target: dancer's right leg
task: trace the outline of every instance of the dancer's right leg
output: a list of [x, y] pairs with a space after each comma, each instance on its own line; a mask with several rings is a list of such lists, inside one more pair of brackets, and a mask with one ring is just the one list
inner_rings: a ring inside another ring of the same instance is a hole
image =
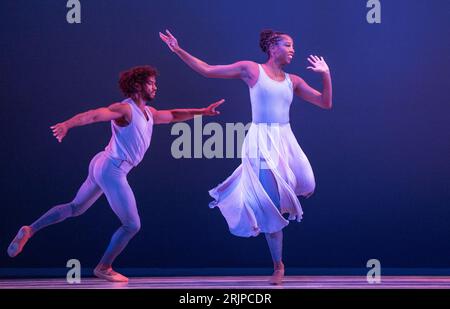
[[66, 219], [66, 218], [78, 216], [85, 212], [102, 194], [102, 190], [96, 183], [92, 175], [92, 169], [97, 155], [91, 162], [89, 169], [89, 175], [78, 191], [74, 200], [68, 203], [55, 206], [34, 222], [29, 226], [23, 226], [19, 231], [11, 243], [8, 248], [8, 255], [11, 257], [15, 257], [20, 253], [27, 242], [34, 234], [43, 228], [60, 222]]
[[127, 282], [128, 278], [112, 269], [112, 265], [117, 256], [124, 250], [128, 243], [135, 235], [139, 230], [141, 225], [134, 195], [130, 186], [126, 178], [127, 171], [123, 171], [110, 162], [106, 162], [101, 174], [96, 174], [96, 179], [102, 188], [114, 213], [118, 216], [122, 224], [113, 235], [109, 244], [104, 254], [99, 263], [94, 270], [94, 274], [98, 277], [114, 282]]
[[273, 262], [274, 267], [274, 271], [269, 281], [271, 284], [278, 285], [282, 283], [284, 276], [284, 265], [282, 261], [283, 234], [283, 230], [273, 233], [266, 233], [265, 236], [269, 247]]
[[275, 207], [280, 208], [280, 197], [278, 189], [278, 186], [275, 177], [270, 169], [266, 169], [262, 168], [259, 171], [259, 179], [261, 183], [261, 184], [271, 200], [274, 203]]
[[[284, 265], [282, 261], [283, 239], [283, 233], [281, 229], [280, 231], [272, 233], [265, 233], [265, 235], [274, 265], [274, 271], [269, 281], [272, 285], [273, 284], [277, 285], [282, 283], [284, 275]], [[275, 177], [270, 169], [261, 168], [259, 171], [259, 179], [264, 189], [276, 207], [280, 209], [280, 198], [279, 194], [278, 187]]]

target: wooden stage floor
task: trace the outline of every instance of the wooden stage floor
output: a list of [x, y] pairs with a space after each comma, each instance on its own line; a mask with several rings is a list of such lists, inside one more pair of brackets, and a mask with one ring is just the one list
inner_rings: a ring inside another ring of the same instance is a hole
[[283, 286], [276, 286], [268, 285], [268, 276], [185, 276], [183, 277], [130, 277], [129, 283], [111, 283], [101, 279], [88, 277], [81, 279], [81, 283], [77, 284], [68, 284], [65, 278], [57, 278], [45, 279], [41, 278], [13, 279], [0, 279], [0, 289], [114, 289], [450, 289], [450, 276], [382, 276], [381, 283], [375, 284], [370, 284], [366, 281], [366, 277], [358, 276], [286, 276]]

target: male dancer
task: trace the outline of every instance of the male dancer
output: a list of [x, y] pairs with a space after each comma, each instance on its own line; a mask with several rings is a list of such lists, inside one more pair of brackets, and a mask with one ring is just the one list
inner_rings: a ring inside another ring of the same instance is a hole
[[129, 171], [141, 161], [150, 144], [153, 124], [168, 123], [191, 119], [196, 115], [214, 116], [221, 113], [215, 109], [225, 101], [221, 100], [201, 109], [186, 109], [158, 110], [147, 105], [156, 96], [156, 69], [150, 66], [139, 66], [122, 73], [119, 82], [120, 87], [127, 99], [121, 102], [75, 115], [70, 119], [52, 126], [53, 134], [60, 143], [71, 128], [98, 122], [111, 121], [112, 135], [111, 139], [105, 150], [98, 153], [90, 162], [88, 175], [75, 197], [71, 202], [55, 206], [29, 226], [24, 226], [20, 229], [8, 248], [9, 257], [15, 257], [20, 253], [28, 240], [43, 228], [62, 221], [67, 218], [81, 215], [104, 193], [111, 207], [120, 220], [122, 224], [114, 234], [102, 258], [94, 271], [95, 276], [114, 282], [127, 282], [128, 278], [112, 270], [112, 263], [124, 249], [128, 243], [140, 229], [140, 220], [137, 209], [135, 198], [126, 178]]

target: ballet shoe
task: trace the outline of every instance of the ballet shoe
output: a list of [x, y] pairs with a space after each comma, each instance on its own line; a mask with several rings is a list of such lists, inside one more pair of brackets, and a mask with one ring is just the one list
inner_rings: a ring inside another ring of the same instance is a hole
[[14, 257], [18, 255], [23, 249], [23, 248], [32, 235], [32, 231], [30, 226], [24, 226], [19, 229], [19, 230], [17, 234], [13, 240], [10, 244], [7, 250], [8, 255], [13, 258]]
[[284, 275], [284, 271], [285, 271], [283, 262], [279, 261], [281, 262], [274, 262], [274, 271], [272, 275], [269, 280], [269, 283], [273, 285], [281, 285], [283, 281]]
[[94, 270], [94, 275], [99, 278], [104, 279], [111, 282], [128, 282], [129, 280], [128, 278], [121, 274], [115, 271], [110, 267], [108, 268], [104, 268], [96, 267]]
[[280, 285], [283, 283], [284, 275], [284, 269], [283, 269], [274, 270], [274, 271], [272, 275], [269, 280], [269, 283], [272, 285]]

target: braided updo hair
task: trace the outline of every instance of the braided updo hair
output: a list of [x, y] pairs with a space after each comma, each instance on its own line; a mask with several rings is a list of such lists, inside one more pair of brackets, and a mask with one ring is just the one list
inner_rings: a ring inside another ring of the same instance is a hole
[[262, 51], [267, 54], [270, 59], [270, 47], [276, 44], [282, 39], [282, 35], [287, 35], [286, 33], [270, 30], [272, 29], [265, 29], [260, 32], [260, 44], [259, 42]]

